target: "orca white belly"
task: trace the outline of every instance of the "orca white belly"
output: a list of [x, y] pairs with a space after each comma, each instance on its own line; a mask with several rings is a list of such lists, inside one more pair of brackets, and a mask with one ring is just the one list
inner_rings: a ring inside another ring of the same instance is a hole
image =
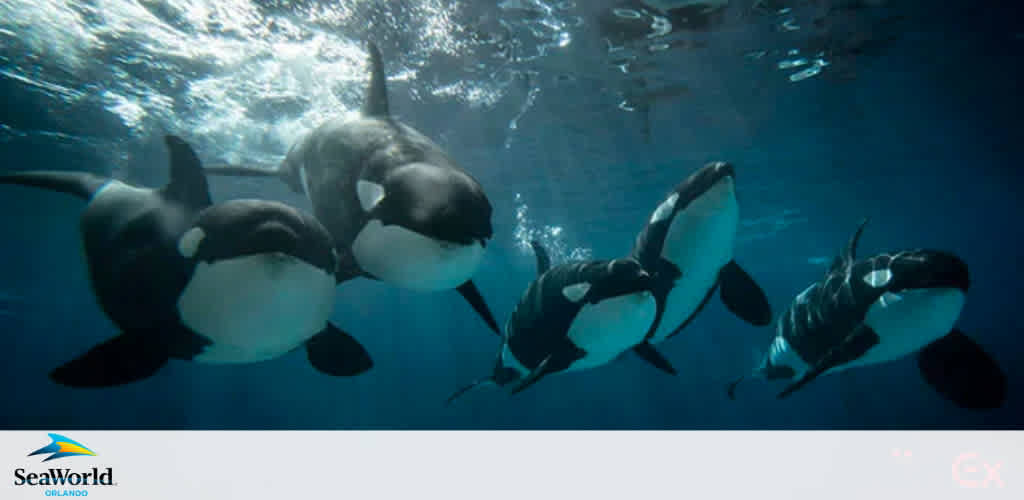
[[642, 342], [654, 320], [656, 312], [656, 302], [651, 292], [639, 292], [618, 297], [603, 300], [595, 304], [587, 304], [578, 312], [571, 325], [567, 336], [571, 342], [586, 352], [584, 357], [573, 362], [565, 371], [569, 372], [589, 369], [606, 364], [627, 350]]
[[422, 291], [436, 291], [456, 288], [472, 278], [483, 259], [484, 249], [480, 243], [465, 245], [438, 241], [397, 225], [384, 225], [377, 219], [368, 222], [357, 236], [351, 248], [359, 267], [384, 282], [408, 289]]
[[660, 342], [694, 313], [716, 282], [721, 268], [732, 260], [739, 219], [739, 210], [734, 191], [734, 183], [731, 177], [726, 177], [674, 216], [667, 233], [661, 256], [678, 267], [683, 274], [668, 295], [662, 319], [651, 340], [652, 343]]
[[899, 359], [918, 351], [929, 344], [948, 334], [953, 328], [965, 303], [965, 294], [958, 288], [931, 288], [905, 291], [897, 294], [887, 292], [874, 303], [868, 311], [864, 321], [880, 337], [880, 342], [859, 358], [853, 361], [829, 370], [837, 372], [852, 367], [883, 363]]
[[200, 262], [177, 303], [183, 324], [207, 338], [213, 343], [193, 359], [200, 362], [213, 363], [246, 363], [271, 359], [291, 351], [325, 328], [334, 303], [336, 283], [333, 276], [299, 259], [281, 254], [259, 254], [208, 263]]

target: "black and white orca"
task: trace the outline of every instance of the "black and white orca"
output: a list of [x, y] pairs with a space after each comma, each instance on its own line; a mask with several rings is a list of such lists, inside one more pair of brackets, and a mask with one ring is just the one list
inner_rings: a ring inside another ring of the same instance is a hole
[[[968, 267], [963, 260], [947, 252], [923, 249], [905, 250], [856, 260], [856, 248], [866, 222], [866, 218], [820, 280], [801, 292], [777, 321], [776, 335], [753, 376], [770, 380], [790, 380], [791, 384], [778, 396], [784, 398], [820, 375], [838, 372], [852, 367], [872, 365], [900, 359], [916, 352], [919, 369], [927, 383], [957, 405], [966, 408], [983, 409], [1001, 406], [1006, 396], [1006, 376], [993, 359], [976, 343], [954, 326], [961, 312], [969, 285]], [[736, 385], [746, 377], [741, 377], [728, 387], [729, 397], [734, 398]]]
[[[723, 162], [712, 162], [698, 170], [677, 186], [655, 210], [635, 241], [632, 254], [656, 280], [655, 295], [659, 302], [664, 302], [664, 307], [646, 341], [636, 346], [633, 350], [644, 359], [668, 373], [676, 374], [670, 365], [652, 346], [677, 334], [691, 322], [719, 287], [721, 298], [726, 307], [740, 318], [756, 326], [770, 325], [772, 318], [771, 307], [762, 289], [733, 259], [739, 220], [739, 206], [736, 198], [733, 165]], [[682, 276], [681, 269], [685, 269], [686, 276]]]
[[202, 167], [192, 148], [180, 138], [168, 136], [164, 139], [170, 152], [170, 182], [160, 189], [143, 188], [81, 172], [31, 171], [0, 174], [0, 183], [39, 187], [74, 195], [87, 201], [80, 223], [90, 280], [99, 304], [121, 333], [51, 372], [50, 378], [60, 384], [75, 387], [106, 387], [142, 380], [155, 374], [171, 358], [208, 363], [248, 363], [272, 359], [304, 345], [311, 364], [320, 372], [337, 376], [354, 376], [370, 369], [373, 362], [359, 342], [327, 321], [334, 304], [336, 256], [329, 233], [313, 217], [281, 203], [262, 200], [233, 200], [213, 206]]
[[653, 277], [634, 259], [599, 260], [565, 263], [551, 268], [547, 251], [535, 240], [532, 246], [536, 255], [538, 276], [527, 288], [507, 321], [501, 347], [493, 373], [490, 377], [476, 381], [453, 394], [448, 400], [449, 404], [469, 390], [485, 384], [504, 386], [514, 383], [512, 394], [522, 391], [547, 375], [591, 369], [610, 362], [642, 341], [654, 322], [659, 306], [652, 292]]
[[226, 165], [206, 167], [210, 174], [276, 176], [310, 200], [316, 217], [330, 231], [340, 255], [338, 282], [361, 276], [412, 290], [429, 291], [457, 289], [494, 332], [501, 332], [492, 314], [471, 278], [481, 265], [487, 241], [492, 237], [492, 207], [480, 184], [457, 165], [441, 147], [416, 130], [390, 116], [383, 62], [377, 46], [369, 44], [371, 78], [361, 111], [328, 120], [293, 145], [278, 168], [258, 168]]

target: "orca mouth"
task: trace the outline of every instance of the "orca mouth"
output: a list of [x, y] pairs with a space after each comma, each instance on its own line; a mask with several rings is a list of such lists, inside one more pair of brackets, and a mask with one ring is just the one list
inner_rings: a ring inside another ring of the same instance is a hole
[[438, 240], [443, 249], [450, 250], [463, 247], [472, 246], [478, 244], [483, 248], [487, 248], [487, 239], [481, 238], [475, 239], [470, 238], [466, 239], [460, 239], [457, 241], [446, 240], [444, 239]]
[[482, 247], [486, 248], [488, 241], [493, 236], [489, 220], [483, 221], [487, 224], [467, 224], [467, 221], [454, 217], [443, 216], [434, 218], [428, 221], [421, 222], [417, 221], [401, 221], [385, 217], [381, 219], [383, 224], [394, 224], [413, 231], [438, 242], [446, 249], [457, 247], [468, 247], [479, 243]]
[[709, 175], [713, 178], [715, 182], [725, 178], [731, 178], [735, 177], [735, 170], [733, 165], [727, 162], [717, 161], [708, 164], [704, 167], [710, 171]]
[[626, 266], [623, 261], [613, 261], [609, 266], [609, 275], [593, 290], [588, 294], [590, 302], [595, 303], [608, 298], [625, 296], [645, 292], [653, 292], [657, 282], [654, 277], [644, 269], [634, 269], [630, 266]]
[[337, 265], [334, 249], [334, 243], [329, 233], [314, 217], [282, 203], [255, 199], [234, 199], [212, 206], [202, 211], [196, 224], [203, 232], [202, 242], [194, 256], [196, 260], [211, 262], [249, 255], [268, 254], [284, 254], [301, 260], [333, 274]]
[[268, 253], [275, 252], [289, 254], [296, 250], [301, 239], [299, 235], [291, 228], [277, 221], [269, 221], [261, 224], [250, 234], [249, 238], [252, 243], [249, 247], [255, 250], [262, 250]]
[[684, 206], [694, 200], [700, 197], [717, 186], [721, 182], [726, 180], [735, 181], [735, 169], [731, 163], [719, 161], [708, 163], [692, 174], [677, 186], [674, 191], [680, 194]]

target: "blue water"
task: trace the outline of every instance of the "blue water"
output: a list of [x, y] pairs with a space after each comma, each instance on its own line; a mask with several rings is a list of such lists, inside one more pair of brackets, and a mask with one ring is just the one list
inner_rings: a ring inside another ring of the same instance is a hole
[[[553, 376], [513, 398], [498, 389], [480, 389], [447, 408], [442, 402], [455, 389], [490, 372], [499, 342], [455, 292], [419, 294], [360, 279], [339, 286], [332, 321], [361, 340], [376, 361], [371, 373], [342, 380], [315, 373], [301, 352], [250, 366], [214, 366], [174, 361], [145, 381], [110, 389], [74, 390], [50, 383], [46, 373], [117, 332], [95, 304], [88, 282], [77, 228], [82, 202], [64, 195], [7, 186], [0, 190], [0, 333], [0, 428], [56, 429], [947, 429], [1020, 428], [1024, 418], [1024, 349], [1020, 303], [1020, 159], [1024, 154], [1020, 71], [1024, 42], [1019, 12], [1010, 7], [978, 7], [972, 2], [889, 2], [881, 7], [902, 18], [895, 38], [845, 64], [857, 77], [840, 78], [838, 61], [807, 81], [791, 82], [775, 65], [793, 43], [772, 26], [756, 31], [742, 22], [684, 36], [708, 42], [706, 49], [671, 51], [657, 62], [661, 72], [688, 81], [689, 91], [651, 104], [649, 138], [644, 138], [642, 114], [623, 111], [601, 88], [621, 83], [615, 69], [597, 72], [592, 61], [609, 59], [600, 42], [517, 67], [534, 73], [525, 85], [505, 85], [490, 104], [476, 105], [431, 93], [469, 65], [427, 40], [393, 29], [380, 42], [392, 78], [403, 68], [419, 68], [417, 78], [391, 82], [391, 110], [444, 146], [486, 189], [494, 208], [494, 237], [476, 282], [501, 324], [534, 274], [534, 259], [523, 246], [522, 235], [539, 231], [560, 248], [559, 261], [571, 254], [608, 258], [625, 255], [649, 214], [673, 186], [708, 160], [727, 160], [735, 164], [742, 220], [735, 257], [764, 288], [776, 314], [821, 273], [863, 216], [873, 217], [860, 244], [860, 255], [909, 247], [929, 247], [955, 252], [969, 264], [973, 284], [958, 325], [993, 355], [1009, 376], [1009, 398], [1001, 409], [977, 412], [956, 408], [924, 383], [912, 358], [820, 378], [786, 400], [775, 400], [778, 385], [752, 381], [730, 402], [723, 389], [729, 380], [749, 370], [772, 336], [772, 329], [751, 327], [728, 312], [716, 297], [684, 332], [661, 346], [680, 374], [669, 378], [630, 355], [593, 371]], [[282, 155], [287, 141], [257, 126], [289, 111], [273, 107], [250, 128], [223, 132], [232, 119], [185, 90], [190, 78], [206, 80], [238, 69], [204, 67], [201, 56], [184, 62], [168, 57], [162, 70], [110, 72], [145, 45], [125, 35], [115, 40], [125, 47], [85, 54], [86, 69], [70, 67], [24, 41], [43, 38], [58, 27], [16, 9], [24, 18], [2, 20], [0, 169], [53, 168], [100, 172], [151, 186], [164, 182], [166, 163], [160, 135], [172, 131], [195, 143], [205, 161], [246, 149], [254, 155]], [[172, 106], [136, 99], [149, 115], [135, 123], [97, 96], [117, 85], [119, 75], [171, 99]], [[212, 178], [214, 200], [258, 196], [283, 200], [309, 211], [309, 203], [272, 181]], [[481, 1], [453, 9], [455, 22], [508, 17], [524, 22], [530, 17]], [[583, 18], [568, 49], [599, 39], [592, 18], [605, 2], [587, 3], [559, 19]], [[361, 79], [335, 95], [349, 109], [358, 105]], [[39, 86], [42, 81], [62, 83], [86, 96], [78, 99]], [[303, 119], [332, 111], [320, 95]], [[350, 21], [352, 43], [374, 31]], [[287, 17], [288, 9], [264, 1], [259, 7]], [[755, 62], [746, 54], [766, 48], [777, 52]], [[877, 33], [882, 27], [865, 20], [860, 32]]]

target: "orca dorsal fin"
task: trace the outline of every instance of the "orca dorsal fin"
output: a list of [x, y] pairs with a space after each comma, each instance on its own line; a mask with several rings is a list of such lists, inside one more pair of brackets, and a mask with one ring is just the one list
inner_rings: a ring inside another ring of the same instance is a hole
[[531, 240], [530, 244], [535, 254], [536, 259], [537, 273], [538, 276], [550, 269], [550, 258], [546, 250], [540, 242], [536, 240]]
[[381, 117], [385, 117], [389, 116], [389, 107], [387, 93], [386, 75], [384, 71], [382, 58], [379, 50], [375, 43], [371, 41], [367, 43], [369, 55], [370, 73], [370, 81], [366, 91], [362, 108], [362, 113], [367, 116]]
[[866, 225], [871, 218], [865, 217], [860, 223], [857, 229], [850, 238], [846, 246], [841, 252], [833, 261], [829, 269], [830, 273], [834, 271], [845, 267], [851, 264], [856, 258], [856, 250], [861, 236]]
[[166, 198], [177, 201], [197, 210], [210, 206], [212, 201], [209, 191], [207, 179], [200, 160], [190, 145], [179, 137], [172, 135], [167, 135], [164, 139], [169, 152], [170, 174], [170, 179], [167, 185], [162, 188], [161, 192]]

